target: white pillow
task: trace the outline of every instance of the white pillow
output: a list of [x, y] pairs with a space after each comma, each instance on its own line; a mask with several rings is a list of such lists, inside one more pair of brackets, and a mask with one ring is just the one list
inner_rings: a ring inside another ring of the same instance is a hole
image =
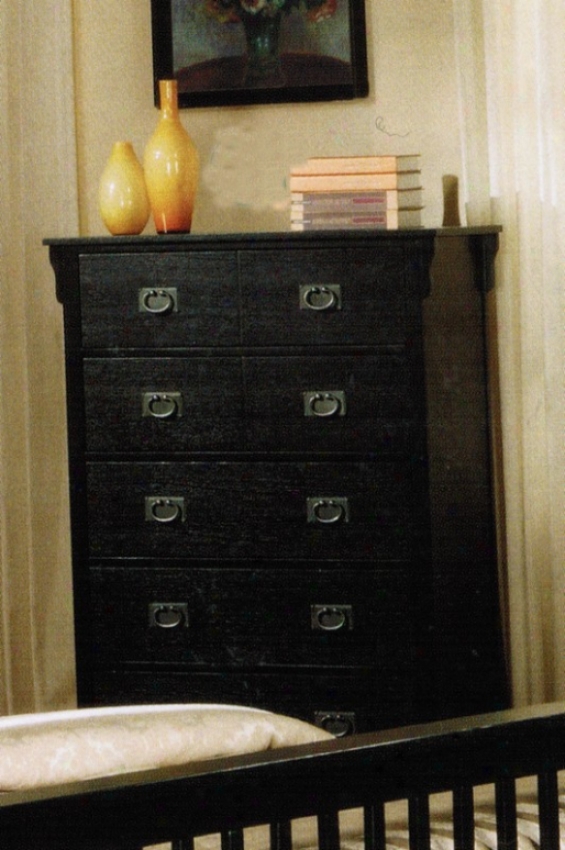
[[205, 759], [260, 751], [333, 738], [330, 734], [303, 721], [248, 707], [198, 704], [182, 705], [173, 704], [85, 709], [0, 717], [0, 791], [19, 790], [185, 763]]

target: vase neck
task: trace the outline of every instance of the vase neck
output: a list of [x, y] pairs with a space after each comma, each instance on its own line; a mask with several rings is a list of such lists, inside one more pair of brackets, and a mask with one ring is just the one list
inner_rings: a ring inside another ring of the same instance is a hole
[[178, 85], [176, 80], [160, 80], [159, 85], [160, 105], [161, 117], [168, 119], [173, 119], [178, 117]]
[[133, 144], [129, 141], [116, 141], [113, 145], [112, 152], [116, 154], [127, 155], [133, 152]]

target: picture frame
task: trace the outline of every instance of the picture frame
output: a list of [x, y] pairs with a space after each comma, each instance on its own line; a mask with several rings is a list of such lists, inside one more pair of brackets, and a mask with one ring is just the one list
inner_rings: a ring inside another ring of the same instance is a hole
[[364, 0], [151, 0], [153, 56], [154, 98], [158, 107], [158, 80], [177, 78], [180, 108], [286, 102], [346, 100], [368, 96], [367, 56]]

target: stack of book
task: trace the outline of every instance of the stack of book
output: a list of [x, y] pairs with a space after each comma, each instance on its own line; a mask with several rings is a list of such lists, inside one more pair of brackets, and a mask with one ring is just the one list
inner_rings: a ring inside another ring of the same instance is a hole
[[374, 155], [376, 156], [320, 157], [311, 158], [303, 165], [292, 168], [290, 174], [291, 210], [291, 230], [350, 229], [365, 228], [386, 229], [422, 227], [422, 193], [419, 155]]

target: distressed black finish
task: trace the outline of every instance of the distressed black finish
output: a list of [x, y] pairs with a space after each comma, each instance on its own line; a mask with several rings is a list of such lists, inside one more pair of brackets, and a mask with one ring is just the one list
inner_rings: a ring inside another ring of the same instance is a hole
[[[97, 653], [111, 663], [149, 663], [195, 669], [289, 667], [344, 667], [351, 666], [412, 669], [411, 603], [410, 577], [406, 568], [388, 572], [314, 569], [321, 563], [302, 568], [210, 569], [93, 568], [93, 606]], [[159, 604], [186, 605], [187, 621], [178, 628], [159, 627], [149, 615], [150, 605]], [[349, 604], [350, 623], [336, 630], [324, 630], [323, 607], [339, 606]]]
[[[491, 273], [496, 228], [468, 231], [417, 231], [150, 237], [47, 240], [64, 311], [79, 704], [189, 700], [252, 703], [352, 732], [504, 705], [490, 478], [481, 292]], [[471, 277], [438, 312], [429, 281], [434, 247], [446, 241], [468, 244], [481, 261], [475, 288]], [[436, 362], [437, 341], [472, 315], [480, 318], [462, 347], [460, 336], [441, 364]], [[461, 406], [443, 403], [452, 374], [459, 381]], [[471, 487], [453, 488], [450, 476], [462, 464]]]

